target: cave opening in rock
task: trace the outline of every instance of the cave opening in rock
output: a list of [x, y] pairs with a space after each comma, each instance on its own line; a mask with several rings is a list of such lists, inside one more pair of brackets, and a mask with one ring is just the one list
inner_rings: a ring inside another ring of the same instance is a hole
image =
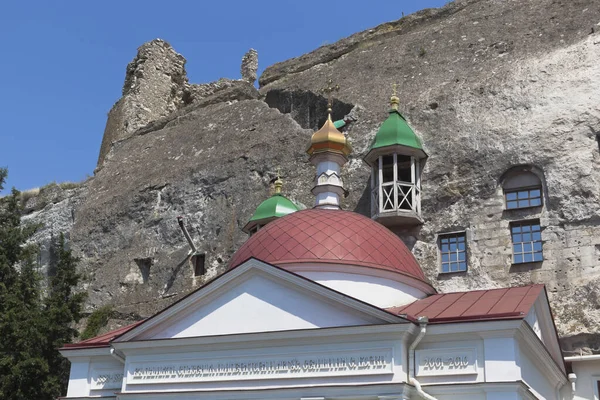
[[150, 274], [150, 270], [152, 265], [152, 259], [150, 258], [136, 258], [134, 260], [138, 267], [141, 275], [142, 277], [142, 281], [144, 284], [148, 282]]
[[[265, 99], [270, 108], [276, 108], [282, 113], [288, 114], [304, 129], [318, 130], [324, 123], [327, 117], [327, 98], [323, 96], [310, 91], [300, 90], [289, 91], [280, 89], [273, 89], [268, 92]], [[333, 101], [332, 112], [332, 118], [334, 121], [343, 119], [354, 108], [353, 104], [343, 102], [336, 99]]]

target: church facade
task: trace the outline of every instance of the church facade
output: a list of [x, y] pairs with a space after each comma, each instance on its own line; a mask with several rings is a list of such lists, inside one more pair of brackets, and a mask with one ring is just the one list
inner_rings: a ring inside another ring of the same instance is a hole
[[[275, 183], [275, 194], [260, 205], [244, 230], [251, 235], [232, 257], [227, 271], [159, 313], [143, 321], [61, 349], [61, 353], [72, 362], [67, 399], [313, 399], [351, 400], [418, 399], [598, 399], [600, 361], [586, 356], [563, 358], [544, 285], [448, 293], [438, 293], [426, 278], [413, 254], [392, 230], [422, 224], [420, 204], [421, 187], [420, 176], [428, 157], [421, 142], [398, 110], [399, 98], [393, 95], [389, 118], [382, 124], [364, 160], [371, 169], [371, 218], [340, 209], [340, 199], [345, 193], [341, 171], [352, 149], [329, 116], [321, 129], [314, 133], [307, 151], [316, 170], [314, 187], [315, 207], [302, 211], [282, 195], [280, 178]], [[537, 207], [541, 201], [540, 181], [534, 171], [514, 171], [504, 181], [507, 208]], [[525, 222], [511, 226], [515, 262], [536, 262], [542, 253], [539, 226]], [[465, 236], [448, 234], [440, 238], [440, 261], [444, 272], [459, 272], [466, 267]]]

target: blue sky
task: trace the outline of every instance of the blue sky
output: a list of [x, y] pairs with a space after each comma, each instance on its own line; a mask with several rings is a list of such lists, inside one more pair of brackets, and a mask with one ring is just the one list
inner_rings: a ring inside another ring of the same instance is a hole
[[3, 39], [0, 63], [0, 166], [10, 168], [4, 194], [12, 186], [22, 190], [44, 185], [50, 182], [80, 181], [93, 174], [108, 111], [120, 96], [127, 63], [135, 56], [137, 47], [143, 43], [158, 37], [167, 41], [187, 59], [186, 69], [191, 83], [208, 82], [222, 77], [239, 78], [240, 59], [251, 46], [259, 51], [259, 72], [273, 63], [303, 54], [327, 43], [332, 43], [353, 33], [393, 20], [422, 8], [443, 6], [448, 0], [379, 0], [369, 1], [341, 0], [319, 1], [314, 0], [292, 1], [187, 1], [171, 2], [150, 0], [122, 1], [113, 0], [91, 1], [0, 1], [0, 34]]

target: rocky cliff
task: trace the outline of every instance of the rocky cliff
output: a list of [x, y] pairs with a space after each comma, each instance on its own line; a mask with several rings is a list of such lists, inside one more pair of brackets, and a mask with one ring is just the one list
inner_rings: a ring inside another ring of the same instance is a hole
[[[110, 112], [95, 176], [63, 199], [25, 218], [46, 223], [43, 239], [67, 228], [86, 275], [90, 311], [102, 304], [113, 304], [120, 319], [135, 319], [150, 315], [223, 270], [231, 254], [247, 238], [240, 230], [258, 204], [268, 195], [269, 183], [279, 167], [285, 180], [284, 192], [295, 201], [310, 206], [313, 171], [304, 152], [311, 133], [325, 118], [325, 99], [318, 93], [330, 77], [340, 86], [333, 114], [336, 120], [350, 114], [355, 121], [346, 128], [355, 152], [343, 172], [350, 194], [345, 200], [345, 208], [369, 215], [369, 171], [360, 159], [385, 116], [392, 83], [398, 83], [402, 112], [422, 138], [429, 157], [423, 177], [423, 211], [425, 222], [421, 227], [397, 232], [412, 250], [434, 285], [444, 291], [535, 283], [546, 283], [566, 351], [600, 348], [600, 156], [599, 152], [600, 114], [600, 7], [592, 0], [557, 1], [471, 0], [453, 2], [440, 9], [421, 11], [267, 68], [259, 79], [260, 90], [253, 88], [256, 52], [245, 55], [242, 80], [225, 79], [200, 86], [187, 83], [185, 60], [164, 41], [145, 43], [127, 69], [123, 95]], [[504, 213], [500, 181], [502, 174], [514, 165], [531, 165], [543, 172], [546, 187], [545, 206], [537, 215]], [[544, 229], [544, 263], [519, 269], [511, 265], [510, 221], [538, 217]], [[469, 242], [469, 272], [447, 276], [438, 274], [436, 233], [453, 230], [467, 230]], [[206, 260], [207, 274], [195, 277], [188, 246], [175, 220], [181, 215]]]

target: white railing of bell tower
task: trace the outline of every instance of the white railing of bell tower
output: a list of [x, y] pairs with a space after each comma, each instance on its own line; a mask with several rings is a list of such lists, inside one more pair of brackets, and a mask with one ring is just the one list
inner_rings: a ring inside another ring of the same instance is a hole
[[[398, 181], [396, 182], [386, 182], [381, 185], [381, 191], [379, 187], [373, 188], [371, 192], [371, 214], [374, 215], [381, 213], [393, 211], [408, 212], [413, 212], [420, 216], [421, 212], [420, 202], [421, 200], [421, 192], [419, 186], [409, 182]], [[381, 192], [382, 198], [378, 197]]]

